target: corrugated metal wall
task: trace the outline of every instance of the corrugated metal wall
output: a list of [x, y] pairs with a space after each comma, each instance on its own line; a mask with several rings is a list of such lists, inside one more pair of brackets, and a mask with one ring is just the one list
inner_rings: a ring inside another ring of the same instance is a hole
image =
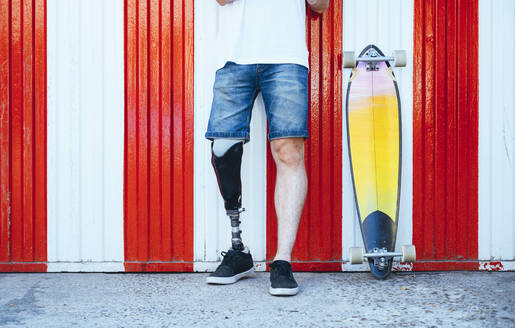
[[[401, 187], [397, 246], [408, 244], [412, 244], [412, 145], [413, 79], [413, 1], [396, 0], [392, 1], [368, 0], [370, 1], [355, 0], [343, 2], [343, 51], [355, 51], [357, 56], [364, 47], [370, 44], [376, 44], [385, 54], [389, 55], [396, 49], [406, 49], [408, 62], [406, 67], [400, 68], [393, 68], [398, 84], [401, 102], [402, 140]], [[344, 259], [348, 260], [348, 248], [354, 246], [362, 246], [362, 239], [356, 212], [354, 194], [351, 177], [347, 141], [346, 124], [343, 124], [343, 153], [342, 162], [343, 176], [342, 242]], [[346, 93], [350, 70], [345, 70], [343, 76], [343, 104], [346, 105]], [[358, 266], [344, 264], [343, 270], [357, 270]], [[368, 270], [368, 265], [362, 265], [359, 269]]]
[[[215, 38], [218, 6], [215, 1], [191, 0], [87, 0], [1, 0], [0, 5], [0, 271], [202, 271], [215, 269], [221, 252], [230, 246], [230, 229], [211, 165], [209, 142], [203, 139], [211, 104], [214, 69], [211, 55], [216, 49]], [[407, 49], [409, 61], [407, 67], [395, 70], [401, 93], [403, 129], [402, 180], [398, 245], [411, 243], [412, 235], [421, 263], [396, 268], [403, 270], [468, 269], [515, 270], [515, 172], [513, 158], [515, 152], [514, 83], [513, 56], [515, 48], [515, 4], [511, 1], [409, 1], [334, 1], [322, 19], [310, 13], [308, 17], [308, 43], [311, 50], [310, 137], [306, 154], [310, 181], [310, 190], [294, 253], [295, 269], [318, 270], [358, 270], [367, 268], [345, 264], [348, 247], [362, 244], [354, 206], [341, 104], [349, 72], [341, 70], [341, 49], [360, 51], [366, 44], [375, 43], [388, 53], [395, 49]], [[274, 166], [267, 149], [266, 122], [262, 100], [258, 98], [253, 113], [251, 142], [246, 144], [243, 165], [243, 202], [248, 211], [243, 214], [243, 238], [252, 250], [258, 270], [275, 254], [275, 215], [273, 206]]]
[[46, 217], [46, 43], [46, 2], [42, 0], [2, 0], [0, 4], [0, 223], [0, 271], [46, 271]]
[[[310, 55], [309, 90], [310, 103], [308, 125], [310, 136], [306, 144], [306, 167], [308, 179], [308, 193], [292, 257], [294, 269], [301, 270], [339, 270], [341, 266], [341, 198], [342, 125], [342, 0], [330, 2], [330, 8], [321, 16], [307, 9], [307, 42]], [[267, 162], [267, 260], [272, 260], [275, 255], [277, 244], [277, 221], [274, 204], [274, 196], [276, 169], [268, 144]]]
[[495, 1], [479, 0], [479, 187], [479, 220], [478, 225], [479, 237], [478, 254], [480, 260], [515, 260], [515, 166], [514, 161], [515, 149], [515, 66], [511, 63], [515, 61], [515, 2], [511, 0]]
[[48, 271], [123, 271], [123, 100], [123, 1], [82, 0], [48, 0], [48, 167]]
[[413, 178], [413, 240], [417, 250], [416, 269], [460, 269], [477, 268], [477, 263], [465, 261], [478, 259], [478, 209], [477, 205], [478, 171], [478, 8], [477, 1], [433, 1], [415, 0], [414, 59]]
[[125, 267], [127, 271], [176, 271], [193, 270], [193, 55], [193, 0], [162, 1], [158, 0], [125, 0], [125, 188]]

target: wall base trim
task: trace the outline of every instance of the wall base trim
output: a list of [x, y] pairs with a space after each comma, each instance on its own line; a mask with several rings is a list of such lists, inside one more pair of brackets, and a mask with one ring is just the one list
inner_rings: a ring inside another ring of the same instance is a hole
[[47, 270], [47, 263], [43, 262], [0, 262], [0, 272], [46, 272]]
[[[59, 261], [61, 262], [0, 262], [0, 272], [213, 272], [221, 262], [220, 261], [196, 262], [102, 262], [84, 261], [86, 262]], [[515, 271], [515, 260], [504, 260], [500, 261], [421, 261], [413, 263], [394, 263], [393, 270], [397, 272], [408, 271], [415, 271], [419, 272], [430, 271]], [[332, 272], [336, 271], [351, 272], [365, 272], [370, 270], [368, 264], [352, 265], [346, 261], [293, 261], [293, 271]], [[266, 272], [271, 261], [254, 261], [254, 267], [257, 272]]]
[[193, 262], [179, 261], [181, 262], [161, 262], [157, 261], [147, 262], [130, 262], [126, 261], [124, 264], [125, 272], [193, 272]]

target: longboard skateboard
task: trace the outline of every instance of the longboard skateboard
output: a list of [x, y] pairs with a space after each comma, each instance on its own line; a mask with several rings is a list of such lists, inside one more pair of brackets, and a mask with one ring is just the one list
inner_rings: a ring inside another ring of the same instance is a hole
[[401, 161], [401, 119], [400, 96], [395, 77], [389, 62], [393, 60], [394, 66], [401, 67], [406, 65], [406, 55], [404, 51], [395, 51], [393, 56], [386, 57], [376, 45], [368, 45], [356, 59], [353, 52], [344, 52], [344, 67], [353, 69], [348, 82], [346, 109], [349, 155], [355, 200], [364, 247], [351, 247], [349, 252], [350, 264], [359, 264], [367, 260], [373, 275], [380, 279], [386, 278], [391, 272], [394, 257], [402, 257], [401, 262], [413, 262], [416, 257], [414, 245], [401, 246], [402, 252], [395, 253], [399, 206]]

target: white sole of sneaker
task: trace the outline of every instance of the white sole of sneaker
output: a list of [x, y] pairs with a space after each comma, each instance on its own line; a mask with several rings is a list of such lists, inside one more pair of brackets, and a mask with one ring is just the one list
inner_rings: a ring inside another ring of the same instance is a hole
[[254, 273], [254, 267], [252, 267], [252, 268], [244, 272], [235, 275], [231, 277], [210, 277], [208, 276], [205, 281], [209, 284], [232, 284], [245, 277], [252, 276]]
[[269, 293], [272, 295], [277, 296], [292, 296], [297, 294], [298, 292], [298, 287], [294, 288], [274, 288], [270, 287], [269, 289]]

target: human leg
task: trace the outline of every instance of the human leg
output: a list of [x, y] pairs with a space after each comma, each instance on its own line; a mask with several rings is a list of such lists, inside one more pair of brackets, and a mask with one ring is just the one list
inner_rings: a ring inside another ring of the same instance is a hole
[[259, 85], [262, 91], [269, 124], [269, 138], [273, 155], [277, 169], [277, 174], [274, 201], [277, 217], [278, 229], [277, 252], [271, 267], [270, 281], [271, 285], [269, 290], [272, 295], [295, 295], [298, 291], [298, 286], [293, 276], [291, 263], [291, 253], [294, 245], [307, 190], [307, 180], [304, 162], [304, 140], [308, 137], [307, 124], [308, 105], [307, 84], [308, 71], [305, 67], [293, 64], [280, 64], [278, 65], [264, 65], [259, 78]]
[[291, 254], [294, 245], [307, 191], [307, 178], [304, 161], [304, 142], [303, 138], [283, 138], [270, 141], [272, 153], [277, 169], [274, 202], [277, 218], [278, 235], [277, 244], [277, 250], [274, 260], [282, 260], [291, 262]]
[[240, 214], [243, 210], [241, 206], [241, 162], [243, 151], [243, 140], [233, 139], [215, 139], [212, 144], [212, 164], [214, 169], [221, 194], [224, 200], [224, 206], [231, 221], [232, 235], [231, 243], [232, 247], [226, 252], [222, 252], [223, 260], [216, 270], [208, 276], [207, 282], [214, 284], [230, 284], [235, 282], [242, 278], [252, 274], [254, 270], [252, 257], [248, 248], [244, 246], [241, 238], [240, 221]]
[[232, 231], [231, 248], [226, 252], [222, 252], [223, 260], [216, 270], [207, 279], [207, 283], [222, 284], [233, 283], [253, 272], [253, 262], [249, 249], [242, 244], [240, 227], [241, 199], [241, 164], [244, 142], [249, 140], [249, 127], [251, 116], [251, 111], [257, 92], [255, 84], [255, 70], [249, 65], [240, 65], [229, 63], [216, 73], [213, 102], [206, 137], [213, 141], [211, 162], [214, 169], [226, 212], [230, 219]]
[[262, 91], [269, 125], [269, 136], [272, 153], [277, 169], [277, 174], [274, 201], [278, 222], [278, 246], [275, 260], [291, 261], [291, 253], [294, 244], [307, 190], [307, 180], [304, 163], [304, 141], [308, 136], [307, 125], [308, 103], [307, 85], [308, 71], [304, 66], [293, 64], [280, 64], [276, 65], [262, 65], [259, 76], [258, 83]]

